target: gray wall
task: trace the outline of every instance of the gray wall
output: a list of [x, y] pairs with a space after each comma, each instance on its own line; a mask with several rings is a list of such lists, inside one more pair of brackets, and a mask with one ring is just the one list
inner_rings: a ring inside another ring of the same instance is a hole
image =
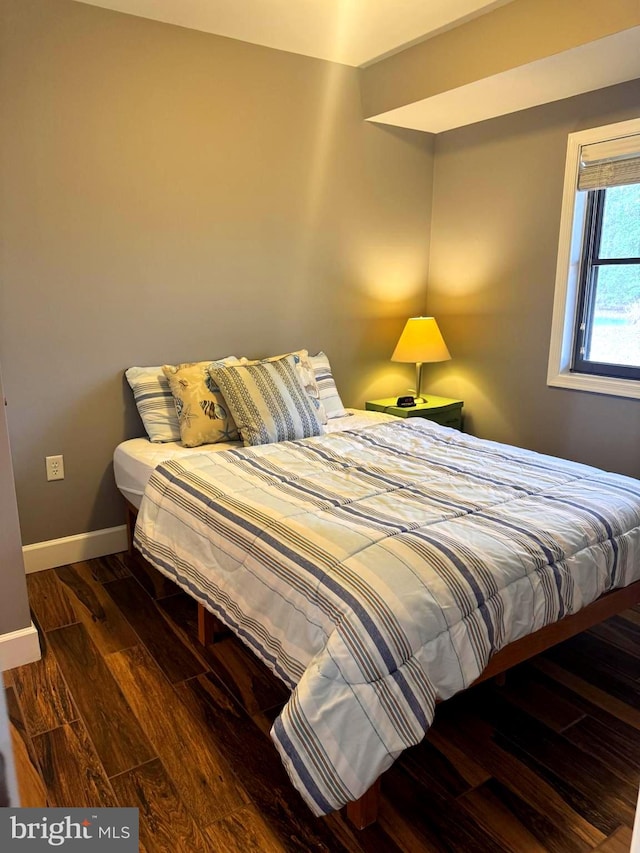
[[480, 436], [521, 445], [640, 477], [640, 401], [547, 387], [546, 382], [567, 133], [639, 116], [640, 80], [438, 135], [436, 145], [428, 309], [438, 317], [454, 360], [431, 368], [432, 391], [464, 398], [469, 428]]
[[[120, 524], [121, 502], [113, 483], [111, 456], [117, 442], [142, 430], [121, 372], [130, 365], [206, 359], [230, 354], [265, 355], [300, 347], [327, 350], [347, 405], [394, 390], [398, 368], [387, 361], [405, 317], [424, 310], [432, 181], [432, 137], [363, 122], [357, 70], [62, 0], [0, 0], [0, 100], [2, 104], [0, 225], [3, 241], [1, 258], [0, 347], [24, 544]], [[44, 456], [64, 453], [66, 480], [46, 483]]]

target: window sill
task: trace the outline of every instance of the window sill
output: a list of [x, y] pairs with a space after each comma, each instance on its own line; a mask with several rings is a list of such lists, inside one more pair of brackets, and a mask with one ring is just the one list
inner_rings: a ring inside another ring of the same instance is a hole
[[547, 384], [550, 386], [615, 396], [640, 399], [640, 381], [610, 377], [599, 376], [562, 371], [548, 377]]

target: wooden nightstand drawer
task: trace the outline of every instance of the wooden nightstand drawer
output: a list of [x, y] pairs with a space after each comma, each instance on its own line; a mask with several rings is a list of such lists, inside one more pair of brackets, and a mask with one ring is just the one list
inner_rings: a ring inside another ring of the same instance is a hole
[[366, 409], [370, 411], [378, 411], [405, 418], [412, 417], [421, 417], [435, 422], [441, 425], [453, 428], [462, 431], [462, 415], [463, 401], [429, 395], [424, 403], [419, 403], [412, 407], [400, 407], [396, 406], [397, 398], [388, 398], [366, 402]]

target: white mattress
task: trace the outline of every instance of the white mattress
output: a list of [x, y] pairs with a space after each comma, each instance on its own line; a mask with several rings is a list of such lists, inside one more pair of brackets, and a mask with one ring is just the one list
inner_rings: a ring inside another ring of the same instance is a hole
[[[228, 442], [204, 445], [196, 448], [187, 448], [177, 442], [153, 443], [147, 438], [135, 438], [123, 442], [116, 447], [113, 460], [116, 485], [125, 498], [138, 509], [146, 486], [154, 469], [165, 461], [181, 456], [204, 452], [217, 452], [232, 448], [242, 447], [242, 442]], [[325, 433], [336, 432], [360, 427], [371, 423], [392, 420], [393, 416], [377, 412], [349, 409], [350, 416], [331, 419], [325, 426]]]

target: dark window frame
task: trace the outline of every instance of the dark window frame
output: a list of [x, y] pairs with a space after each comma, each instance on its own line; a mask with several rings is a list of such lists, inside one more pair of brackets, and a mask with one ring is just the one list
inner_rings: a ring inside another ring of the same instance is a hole
[[640, 258], [612, 258], [603, 259], [599, 257], [606, 189], [588, 190], [582, 246], [576, 321], [571, 372], [634, 380], [640, 380], [640, 366], [619, 365], [592, 361], [586, 358], [587, 345], [591, 338], [593, 323], [593, 308], [597, 287], [598, 270], [601, 266], [612, 265], [640, 265]]

